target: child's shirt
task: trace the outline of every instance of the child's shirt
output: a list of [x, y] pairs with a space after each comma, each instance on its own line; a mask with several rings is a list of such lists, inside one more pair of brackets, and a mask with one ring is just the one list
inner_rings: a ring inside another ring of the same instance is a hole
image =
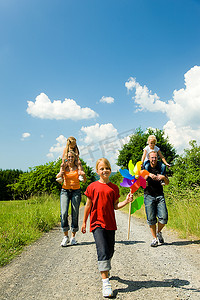
[[65, 171], [63, 176], [64, 178], [64, 182], [62, 186], [62, 188], [67, 189], [74, 189], [72, 190], [80, 189], [80, 184], [79, 180], [78, 169], [74, 170], [76, 171], [71, 171], [69, 172]]
[[152, 150], [148, 144], [143, 150], [146, 150], [147, 152], [144, 162], [147, 162], [145, 161], [149, 160], [149, 153], [153, 151], [157, 152], [161, 149], [155, 145], [153, 149]]
[[116, 200], [120, 197], [119, 193], [119, 189], [118, 186], [110, 182], [108, 184], [104, 184], [98, 181], [95, 181], [88, 186], [85, 192], [85, 195], [92, 200], [92, 205], [90, 213], [90, 231], [94, 231], [93, 230], [98, 227], [101, 227], [107, 230], [115, 230], [117, 229], [114, 210], [114, 204]]

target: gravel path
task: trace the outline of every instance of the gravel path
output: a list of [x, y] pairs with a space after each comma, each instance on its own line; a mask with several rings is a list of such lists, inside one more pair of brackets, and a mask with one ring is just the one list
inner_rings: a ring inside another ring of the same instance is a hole
[[[180, 299], [184, 300], [189, 299], [195, 300], [200, 298], [200, 241], [194, 241], [192, 242], [178, 239], [176, 235], [164, 228], [163, 234], [166, 241], [164, 245], [154, 248], [150, 247], [151, 235], [148, 227], [145, 221], [132, 217], [130, 239], [127, 241], [127, 231], [128, 215], [118, 210], [116, 214], [118, 229], [116, 233], [116, 240], [115, 253], [112, 261], [111, 282], [114, 293], [114, 299], [159, 299], [167, 300]], [[96, 249], [94, 243], [93, 236], [89, 231], [84, 235], [78, 232], [77, 237], [79, 244], [75, 246], [60, 247], [60, 243], [62, 239], [62, 234], [59, 227], [46, 234], [34, 244], [26, 248], [25, 251], [8, 265], [0, 269], [0, 300], [27, 300], [31, 299], [44, 300], [65, 299], [80, 300], [84, 299], [89, 300], [104, 299], [102, 296], [102, 286], [100, 277], [97, 267]], [[82, 222], [83, 208], [80, 209], [80, 225]]]

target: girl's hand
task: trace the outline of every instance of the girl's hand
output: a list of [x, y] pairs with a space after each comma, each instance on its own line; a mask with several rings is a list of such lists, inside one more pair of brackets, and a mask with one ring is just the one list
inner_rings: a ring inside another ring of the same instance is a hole
[[129, 203], [133, 201], [133, 194], [130, 192], [127, 196], [126, 199], [128, 204]]
[[81, 231], [84, 235], [86, 232], [86, 225], [87, 224], [83, 223], [81, 229]]

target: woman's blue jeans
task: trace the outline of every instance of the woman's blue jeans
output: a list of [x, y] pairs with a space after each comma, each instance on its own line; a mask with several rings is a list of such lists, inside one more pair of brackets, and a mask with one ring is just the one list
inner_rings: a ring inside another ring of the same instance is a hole
[[70, 228], [68, 221], [68, 213], [70, 201], [71, 201], [71, 231], [73, 232], [77, 232], [79, 229], [78, 223], [79, 213], [79, 208], [81, 200], [81, 190], [79, 189], [74, 190], [70, 189], [71, 190], [61, 189], [60, 199], [61, 217], [61, 230], [64, 232], [68, 231]]

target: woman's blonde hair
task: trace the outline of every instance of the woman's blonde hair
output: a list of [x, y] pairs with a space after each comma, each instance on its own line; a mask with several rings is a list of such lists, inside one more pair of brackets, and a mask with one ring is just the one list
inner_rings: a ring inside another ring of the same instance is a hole
[[103, 162], [111, 171], [111, 166], [109, 161], [107, 161], [109, 160], [105, 158], [101, 158], [97, 160], [96, 165], [96, 172], [98, 170], [98, 166], [100, 162]]
[[155, 145], [157, 142], [157, 140], [155, 135], [149, 135], [149, 136], [147, 141], [148, 145], [151, 140], [155, 141]]
[[71, 143], [75, 143], [75, 146], [73, 148], [74, 153], [77, 155], [79, 155], [79, 150], [76, 143], [76, 139], [72, 136], [70, 136], [67, 140], [66, 149], [65, 147], [64, 155], [64, 159], [67, 159], [68, 151], [69, 153], [69, 148]]

